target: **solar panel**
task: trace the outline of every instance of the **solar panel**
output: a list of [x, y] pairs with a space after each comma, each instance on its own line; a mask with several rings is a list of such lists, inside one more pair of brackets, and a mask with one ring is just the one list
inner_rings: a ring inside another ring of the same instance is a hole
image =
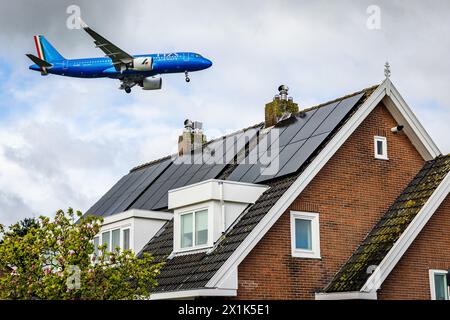
[[[204, 154], [204, 163], [200, 165], [194, 164], [186, 165], [189, 166], [186, 170], [177, 171], [166, 183], [162, 184], [159, 191], [161, 196], [156, 196], [144, 205], [147, 206], [151, 206], [153, 210], [164, 208], [168, 206], [168, 191], [174, 189], [195, 183], [201, 181], [216, 178], [219, 173], [225, 168], [226, 163], [212, 164], [215, 162], [224, 162], [233, 158], [241, 141], [245, 144], [245, 140], [250, 136], [251, 138], [254, 134], [246, 135], [242, 132], [235, 135], [229, 136], [224, 140], [220, 139], [208, 145], [209, 150], [207, 154]], [[210, 154], [212, 150], [214, 154]]]
[[296, 120], [285, 124], [285, 121], [283, 121], [283, 124], [288, 126], [282, 131], [283, 132], [280, 132], [279, 140], [279, 144], [280, 146], [284, 146], [290, 143], [292, 139], [306, 124], [313, 116], [316, 112], [318, 110], [314, 109], [304, 113], [304, 116], [302, 117], [297, 116], [292, 118]]
[[151, 184], [164, 169], [170, 164], [170, 160], [164, 160], [166, 161], [159, 162], [144, 168], [131, 172], [125, 176], [103, 197], [86, 213], [91, 214], [106, 216], [123, 211], [138, 197], [145, 187]]
[[297, 151], [298, 151], [307, 140], [298, 141], [290, 144], [284, 147], [271, 163], [270, 163], [272, 167], [266, 168], [261, 171], [251, 182], [255, 182], [268, 180], [277, 177], [280, 171]]
[[110, 208], [106, 214], [112, 214], [125, 211], [141, 194], [147, 187], [151, 185], [160, 174], [170, 165], [171, 161], [172, 160], [168, 159], [164, 161], [151, 166], [144, 169], [140, 169], [144, 172], [143, 173], [140, 178], [139, 178], [125, 191], [121, 197], [117, 199], [116, 204]]
[[[280, 177], [297, 171], [302, 165], [325, 140], [334, 129], [350, 111], [364, 94], [357, 95], [313, 109], [304, 113], [302, 117], [298, 115], [282, 121], [268, 132], [271, 133], [262, 137], [256, 146], [246, 157], [243, 151], [246, 144], [258, 134], [260, 127], [256, 127], [249, 130], [240, 131], [223, 139], [218, 139], [208, 144], [202, 154], [194, 154], [194, 162], [176, 163], [169, 159], [130, 173], [122, 178], [98, 201], [86, 213], [108, 215], [132, 208], [154, 210], [167, 207], [168, 191], [172, 189], [210, 179], [217, 178], [227, 165], [238, 155], [245, 158], [228, 176], [228, 180], [257, 183]], [[277, 171], [271, 172], [265, 161], [272, 152], [277, 152], [276, 158], [271, 159], [270, 166], [277, 165]], [[273, 149], [278, 146], [277, 150]]]
[[217, 178], [217, 177], [222, 171], [227, 166], [223, 164], [218, 164], [216, 165], [203, 165], [201, 170], [197, 171], [195, 175], [188, 181], [186, 185], [188, 185], [200, 182], [205, 180]]
[[123, 182], [115, 191], [112, 195], [97, 208], [93, 214], [98, 215], [104, 216], [109, 207], [114, 204], [117, 199], [128, 187], [136, 177], [136, 175], [133, 171], [125, 176], [125, 178]]
[[[281, 149], [279, 156], [272, 161], [272, 167], [262, 170], [261, 174], [257, 176], [257, 170], [248, 170], [254, 175], [250, 177], [244, 177], [251, 182], [262, 182], [296, 172], [328, 136], [350, 111], [361, 98], [364, 94], [360, 94], [337, 102], [333, 102], [318, 109], [293, 137], [289, 143]], [[279, 166], [278, 172], [274, 172], [272, 168]], [[287, 141], [288, 135], [286, 129], [285, 134]], [[296, 121], [295, 125], [299, 125]], [[289, 132], [294, 132], [294, 129]]]
[[155, 180], [150, 187], [145, 190], [137, 200], [132, 204], [131, 203], [130, 209], [132, 208], [139, 209], [143, 209], [144, 204], [152, 197], [164, 181], [170, 178], [175, 171], [177, 170], [177, 166], [172, 163], [171, 163], [167, 169]]
[[313, 134], [316, 135], [326, 132], [332, 131], [336, 126], [336, 124], [341, 122], [354, 106], [362, 97], [365, 94], [361, 93], [361, 94], [353, 96], [343, 100], [337, 105], [329, 116], [324, 120], [320, 126]]
[[174, 169], [171, 175], [167, 179], [162, 176], [158, 180], [162, 183], [157, 185], [155, 182], [155, 187], [151, 186], [145, 193], [147, 193], [146, 201], [137, 208], [141, 209], [145, 209], [150, 210], [154, 209], [154, 207], [162, 197], [168, 197], [167, 193], [172, 187], [182, 176], [189, 168], [192, 165], [183, 163], [181, 164], [177, 164], [173, 163], [170, 168]]
[[107, 216], [113, 213], [116, 208], [125, 200], [136, 187], [136, 185], [139, 185], [145, 177], [147, 172], [151, 172], [155, 168], [150, 168], [136, 171], [129, 173], [131, 177], [127, 183], [125, 188], [114, 198], [114, 200], [109, 203], [107, 207], [104, 207], [102, 212], [103, 216]]
[[[202, 163], [199, 165], [195, 164], [186, 172], [187, 177], [183, 177], [174, 187], [175, 188], [195, 183], [204, 180], [214, 178], [222, 171], [225, 166], [225, 164], [233, 160], [235, 154], [239, 139], [243, 136], [243, 132], [238, 132], [238, 133], [230, 136], [225, 139], [218, 139], [205, 147], [203, 154], [201, 154], [202, 158]], [[216, 169], [213, 172], [212, 169]]]
[[[104, 211], [107, 215], [122, 211], [128, 208], [136, 208], [154, 210], [167, 207], [168, 195], [169, 190], [217, 177], [233, 159], [244, 147], [249, 140], [254, 139], [259, 129], [247, 131], [242, 131], [223, 139], [216, 140], [208, 144], [204, 153], [193, 155], [194, 163], [185, 163], [177, 164], [168, 159], [163, 168], [147, 168], [141, 172], [138, 170], [122, 178], [91, 210]], [[334, 102], [306, 112], [303, 117], [296, 116], [281, 122], [266, 135], [262, 137], [255, 149], [232, 171], [228, 178], [230, 180], [246, 182], [262, 182], [296, 172], [348, 113], [364, 94], [360, 94], [340, 101]], [[278, 152], [271, 161], [269, 168], [265, 162], [273, 152]], [[251, 160], [257, 160], [256, 163], [249, 163]], [[280, 149], [274, 150], [277, 145]]]
[[275, 177], [279, 177], [296, 172], [301, 166], [312, 154], [317, 148], [327, 137], [329, 133], [324, 133], [319, 135], [311, 137], [305, 142], [281, 169]]
[[181, 177], [179, 177], [175, 184], [171, 187], [173, 188], [176, 188], [184, 186], [189, 184], [189, 180], [204, 166], [201, 164], [192, 164], [191, 166], [190, 164], [188, 168]]
[[97, 210], [102, 206], [110, 199], [113, 194], [117, 192], [120, 187], [124, 184], [127, 179], [129, 179], [129, 175], [125, 175], [102, 196], [91, 208], [86, 211], [86, 214], [96, 215], [100, 215], [100, 212]]
[[274, 141], [271, 137], [264, 135], [260, 139], [255, 147], [249, 151], [249, 153], [244, 159], [240, 159], [238, 165], [231, 173], [228, 178], [228, 180], [237, 181], [248, 182], [250, 181], [243, 177], [247, 174], [247, 173], [253, 166], [256, 161], [254, 160], [259, 160], [260, 149], [265, 148], [264, 152], [269, 148]]
[[[268, 163], [263, 163], [262, 159], [266, 159], [268, 157], [267, 150], [278, 153], [283, 147], [287, 145], [298, 132], [301, 131], [312, 118], [317, 111], [317, 108], [304, 113], [301, 117], [297, 115], [282, 121], [273, 128], [268, 135], [264, 136], [258, 146], [259, 149], [255, 151], [257, 162], [249, 161], [249, 157], [246, 158], [244, 163], [240, 164], [229, 176], [230, 180], [245, 182], [252, 182], [256, 180], [261, 172]], [[263, 151], [261, 145], [267, 149]]]
[[317, 110], [311, 118], [293, 138], [290, 142], [291, 143], [309, 138], [314, 132], [334, 109], [338, 105], [338, 101], [319, 108]]

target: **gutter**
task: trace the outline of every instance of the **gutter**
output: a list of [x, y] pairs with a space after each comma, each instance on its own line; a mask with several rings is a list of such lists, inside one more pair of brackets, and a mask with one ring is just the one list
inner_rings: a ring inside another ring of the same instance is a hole
[[237, 296], [237, 290], [231, 289], [207, 288], [201, 289], [178, 291], [164, 292], [155, 293], [151, 294], [150, 299], [151, 300], [175, 299], [186, 300], [191, 300], [198, 297], [212, 296], [219, 297], [233, 297]]
[[355, 291], [352, 291], [348, 292], [343, 292], [321, 293], [316, 293], [315, 296], [315, 300], [377, 300], [377, 292], [369, 292]]

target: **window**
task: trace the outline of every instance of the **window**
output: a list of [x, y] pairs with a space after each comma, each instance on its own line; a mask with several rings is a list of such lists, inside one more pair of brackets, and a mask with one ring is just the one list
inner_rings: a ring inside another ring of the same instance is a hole
[[99, 249], [98, 251], [99, 241], [99, 237], [97, 236], [95, 237], [94, 237], [93, 241], [94, 249], [94, 253], [95, 257], [98, 257], [98, 253]]
[[106, 248], [105, 251], [115, 251], [119, 249], [122, 250], [128, 250], [132, 249], [131, 238], [131, 230], [129, 226], [126, 226], [101, 232], [100, 234], [94, 237], [93, 241], [95, 248], [94, 254], [97, 256], [99, 255], [98, 248], [99, 244], [104, 245], [106, 244]]
[[180, 246], [182, 249], [197, 246], [202, 246], [208, 244], [208, 211], [206, 210], [197, 211], [183, 214], [180, 217], [180, 223], [181, 241]]
[[386, 137], [379, 136], [375, 136], [374, 139], [374, 154], [376, 159], [388, 160], [387, 151], [387, 141]]
[[123, 233], [122, 238], [122, 246], [123, 250], [129, 250], [130, 248], [130, 229], [125, 229], [121, 232]]
[[319, 213], [299, 212], [291, 211], [291, 239], [292, 255], [293, 257], [312, 258], [320, 258], [320, 246], [319, 223]]
[[430, 279], [431, 299], [434, 300], [449, 300], [449, 289], [447, 281], [447, 277], [448, 271], [444, 270], [430, 270], [429, 275]]
[[312, 227], [311, 220], [303, 219], [295, 219], [295, 245], [296, 249], [308, 250], [312, 250], [312, 234], [311, 236]]
[[110, 233], [108, 230], [107, 232], [103, 232], [102, 235], [102, 245], [106, 244], [106, 249], [107, 251], [110, 247]]
[[190, 214], [185, 214], [181, 216], [181, 248], [192, 247], [193, 239], [193, 213], [188, 213]]
[[118, 247], [120, 250], [120, 229], [114, 229], [116, 230], [112, 230], [111, 235], [111, 251], [115, 251]]
[[195, 217], [195, 233], [196, 231], [195, 240], [195, 245], [204, 245], [207, 243], [208, 237], [208, 214], [207, 210], [203, 210], [203, 211], [196, 212]]

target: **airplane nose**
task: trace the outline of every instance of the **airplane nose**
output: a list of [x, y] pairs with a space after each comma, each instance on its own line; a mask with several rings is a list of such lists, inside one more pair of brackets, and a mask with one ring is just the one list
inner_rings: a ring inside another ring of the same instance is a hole
[[211, 61], [208, 59], [204, 58], [204, 63], [206, 68], [208, 68], [212, 66], [212, 61]]

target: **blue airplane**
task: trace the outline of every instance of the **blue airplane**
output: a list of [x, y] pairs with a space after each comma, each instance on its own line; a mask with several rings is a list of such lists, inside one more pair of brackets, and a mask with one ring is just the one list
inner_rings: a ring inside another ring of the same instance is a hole
[[81, 78], [106, 78], [117, 79], [121, 81], [119, 89], [123, 90], [127, 93], [131, 93], [131, 88], [136, 85], [140, 86], [144, 90], [156, 90], [161, 89], [162, 83], [162, 78], [158, 75], [169, 73], [184, 73], [186, 82], [190, 82], [189, 72], [204, 70], [211, 66], [212, 62], [198, 53], [190, 52], [181, 52], [135, 55], [130, 55], [94, 31], [83, 22], [80, 19], [82, 27], [94, 40], [96, 47], [102, 50], [107, 56], [99, 58], [66, 59], [41, 35], [34, 36], [34, 39], [38, 56], [31, 54], [25, 54], [35, 63], [28, 68], [35, 71], [40, 71], [42, 75], [54, 74], [57, 75]]

